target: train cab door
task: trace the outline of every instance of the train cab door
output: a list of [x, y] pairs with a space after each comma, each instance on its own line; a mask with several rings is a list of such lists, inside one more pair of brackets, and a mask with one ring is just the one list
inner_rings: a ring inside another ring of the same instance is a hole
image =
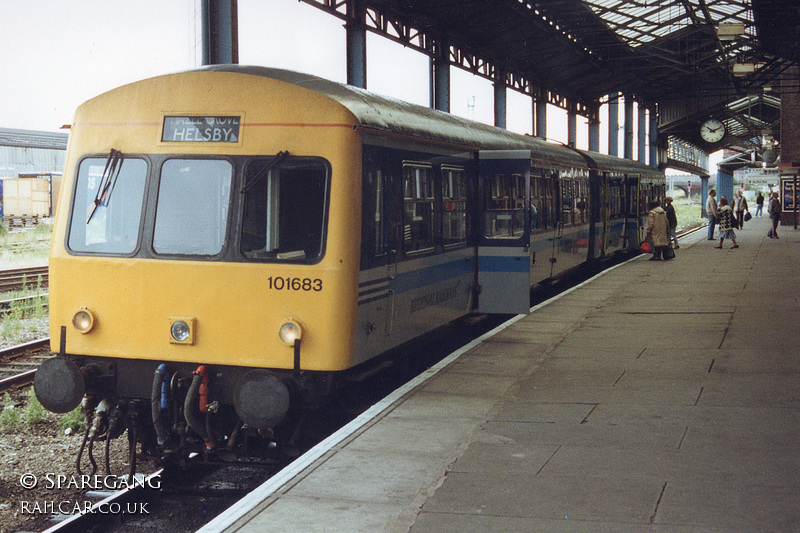
[[530, 308], [530, 272], [531, 268], [530, 235], [530, 184], [531, 152], [526, 150], [500, 151], [483, 151], [479, 153], [479, 171], [478, 190], [481, 216], [479, 224], [478, 247], [478, 283], [480, 288], [478, 311], [488, 313], [527, 313]]

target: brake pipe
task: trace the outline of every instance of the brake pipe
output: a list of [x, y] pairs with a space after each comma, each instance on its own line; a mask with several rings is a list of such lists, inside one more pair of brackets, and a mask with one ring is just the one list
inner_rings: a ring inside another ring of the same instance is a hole
[[[206, 430], [205, 423], [195, 412], [195, 403], [199, 406], [201, 401], [200, 394], [201, 388], [205, 394], [205, 398], [202, 401], [202, 405], [207, 413], [208, 407], [207, 403], [208, 391], [208, 376], [205, 366], [201, 365], [193, 372], [194, 376], [186, 396], [184, 404], [184, 416], [190, 428], [196, 432], [203, 440], [208, 451], [214, 448], [214, 443]], [[203, 387], [203, 381], [205, 381], [205, 387]]]
[[169, 386], [170, 378], [168, 369], [166, 364], [162, 364], [155, 370], [151, 393], [151, 412], [152, 420], [156, 433], [158, 446], [162, 449], [167, 442], [169, 435], [167, 428], [165, 412], [169, 406]]

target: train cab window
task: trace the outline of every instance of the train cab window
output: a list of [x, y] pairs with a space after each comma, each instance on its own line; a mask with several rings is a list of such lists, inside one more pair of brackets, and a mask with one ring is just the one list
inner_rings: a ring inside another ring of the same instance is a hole
[[467, 236], [467, 195], [466, 174], [463, 168], [442, 166], [442, 205], [443, 243], [445, 247], [452, 247], [465, 244]]
[[434, 203], [433, 170], [431, 166], [420, 164], [403, 164], [404, 211], [404, 250], [409, 253], [434, 249]]
[[497, 174], [487, 178], [484, 184], [484, 236], [492, 238], [520, 238], [524, 232], [525, 188], [525, 180], [523, 176], [516, 174], [511, 175], [503, 174]]
[[324, 251], [324, 243], [328, 181], [329, 172], [327, 164], [321, 159], [279, 156], [275, 158], [254, 159], [245, 168], [245, 184], [242, 191], [245, 195], [241, 239], [241, 252], [247, 259], [258, 260], [312, 262], [321, 258]]
[[78, 169], [68, 241], [68, 246], [71, 251], [81, 253], [116, 254], [132, 254], [137, 248], [143, 205], [148, 166], [145, 160], [129, 157], [119, 160], [113, 176], [109, 174], [108, 163], [110, 158], [102, 158], [90, 157], [82, 160]]
[[160, 178], [152, 249], [158, 254], [175, 255], [215, 255], [221, 252], [224, 244], [227, 227], [233, 169], [232, 164], [226, 160], [188, 159], [169, 159], [162, 165]]

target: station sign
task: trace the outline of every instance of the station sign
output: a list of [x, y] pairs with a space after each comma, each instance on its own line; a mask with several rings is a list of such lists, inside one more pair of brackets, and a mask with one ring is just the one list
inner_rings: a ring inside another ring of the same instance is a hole
[[776, 185], [780, 178], [780, 173], [778, 168], [744, 168], [742, 171], [741, 177], [747, 184], [754, 185]]
[[164, 121], [161, 142], [187, 142], [210, 143], [238, 143], [240, 132], [240, 116], [165, 116]]

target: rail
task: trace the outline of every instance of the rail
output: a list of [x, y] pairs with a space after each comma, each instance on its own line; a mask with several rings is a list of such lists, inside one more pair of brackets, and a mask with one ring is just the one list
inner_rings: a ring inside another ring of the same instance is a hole
[[0, 271], [0, 292], [22, 289], [25, 286], [30, 286], [37, 283], [41, 275], [41, 286], [47, 286], [49, 279], [47, 266], [41, 266], [39, 267], [33, 267], [5, 270]]
[[[32, 383], [35, 375], [36, 369], [19, 371], [20, 362], [12, 362], [10, 361], [23, 357], [26, 353], [39, 351], [48, 348], [50, 340], [49, 338], [44, 338], [0, 350], [0, 373], [5, 374], [11, 374], [0, 380], [0, 393], [12, 387], [23, 386]], [[23, 363], [27, 366], [38, 366], [38, 363]]]

